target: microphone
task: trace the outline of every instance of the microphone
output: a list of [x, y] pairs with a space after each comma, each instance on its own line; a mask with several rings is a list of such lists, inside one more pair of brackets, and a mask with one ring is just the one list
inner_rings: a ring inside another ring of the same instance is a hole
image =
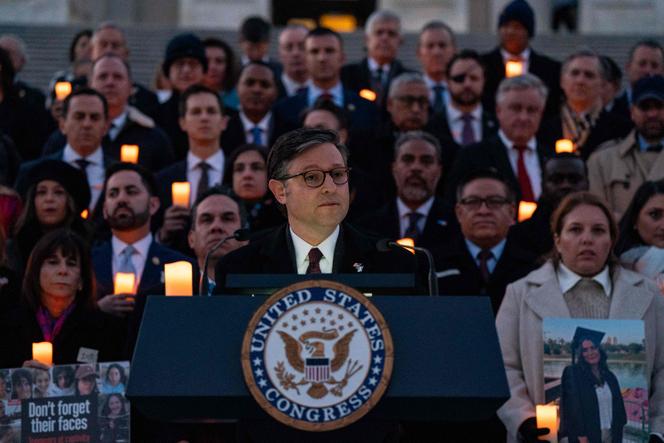
[[203, 271], [200, 278], [199, 285], [199, 296], [207, 295], [208, 283], [208, 265], [210, 256], [226, 242], [232, 239], [239, 241], [245, 241], [249, 239], [250, 235], [250, 230], [248, 229], [242, 228], [237, 230], [231, 235], [221, 239], [207, 252], [204, 262], [204, 266]]
[[425, 255], [429, 266], [428, 275], [429, 296], [438, 295], [438, 287], [437, 278], [435, 274], [435, 268], [433, 256], [429, 250], [425, 248], [416, 246], [403, 246], [389, 239], [381, 239], [376, 243], [376, 247], [379, 252], [387, 252], [393, 249], [403, 249], [411, 252], [410, 249]]

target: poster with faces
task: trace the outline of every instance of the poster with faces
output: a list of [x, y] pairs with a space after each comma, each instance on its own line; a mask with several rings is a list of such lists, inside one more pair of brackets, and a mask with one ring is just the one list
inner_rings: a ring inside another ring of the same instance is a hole
[[545, 402], [557, 412], [556, 434], [558, 442], [583, 441], [582, 436], [592, 441], [612, 441], [635, 442], [648, 440], [648, 393], [646, 353], [644, 322], [640, 320], [545, 318], [543, 322], [543, 382]]

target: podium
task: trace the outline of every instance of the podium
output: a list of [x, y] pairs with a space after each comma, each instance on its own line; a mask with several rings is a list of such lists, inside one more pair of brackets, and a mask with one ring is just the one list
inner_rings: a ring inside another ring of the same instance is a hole
[[[487, 297], [451, 297], [373, 296], [371, 300], [387, 321], [393, 338], [395, 354], [391, 382], [382, 399], [370, 413], [360, 420], [458, 421], [488, 419], [510, 396], [490, 303]], [[255, 402], [244, 383], [240, 358], [242, 339], [251, 316], [266, 299], [266, 296], [238, 296], [192, 297], [172, 297], [152, 296], [148, 298], [135, 350], [127, 393], [133, 406], [147, 417], [165, 421], [198, 422], [245, 419], [271, 419]]]

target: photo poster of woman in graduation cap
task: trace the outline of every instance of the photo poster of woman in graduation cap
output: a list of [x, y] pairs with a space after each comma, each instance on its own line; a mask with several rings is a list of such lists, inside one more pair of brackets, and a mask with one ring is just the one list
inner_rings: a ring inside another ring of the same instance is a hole
[[544, 397], [547, 404], [556, 404], [559, 408], [558, 440], [562, 443], [628, 443], [648, 440], [648, 389], [646, 377], [646, 358], [644, 324], [639, 320], [545, 318], [543, 324], [544, 357], [543, 361]]

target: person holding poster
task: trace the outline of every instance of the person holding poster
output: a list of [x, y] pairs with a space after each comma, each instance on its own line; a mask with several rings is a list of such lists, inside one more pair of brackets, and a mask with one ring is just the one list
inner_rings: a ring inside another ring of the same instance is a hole
[[569, 443], [581, 442], [603, 442], [620, 443], [623, 439], [623, 429], [627, 421], [626, 412], [617, 377], [610, 370], [607, 364], [607, 355], [600, 345], [604, 333], [577, 326], [572, 343], [572, 364], [564, 369], [561, 380], [562, 390], [560, 405], [560, 423], [559, 438], [568, 437]]
[[508, 286], [496, 320], [496, 324], [511, 395], [509, 399], [497, 412], [507, 429], [509, 442], [534, 442], [550, 431], [536, 426], [535, 405], [545, 404], [542, 322], [544, 318], [636, 319], [645, 321], [646, 379], [650, 381], [650, 442], [664, 442], [660, 436], [664, 431], [664, 343], [660, 337], [664, 337], [664, 301], [654, 283], [644, 276], [620, 267], [611, 253], [617, 239], [617, 227], [611, 212], [599, 198], [587, 192], [576, 192], [564, 198], [552, 216], [552, 231], [554, 238], [554, 247], [549, 259], [543, 266]]

